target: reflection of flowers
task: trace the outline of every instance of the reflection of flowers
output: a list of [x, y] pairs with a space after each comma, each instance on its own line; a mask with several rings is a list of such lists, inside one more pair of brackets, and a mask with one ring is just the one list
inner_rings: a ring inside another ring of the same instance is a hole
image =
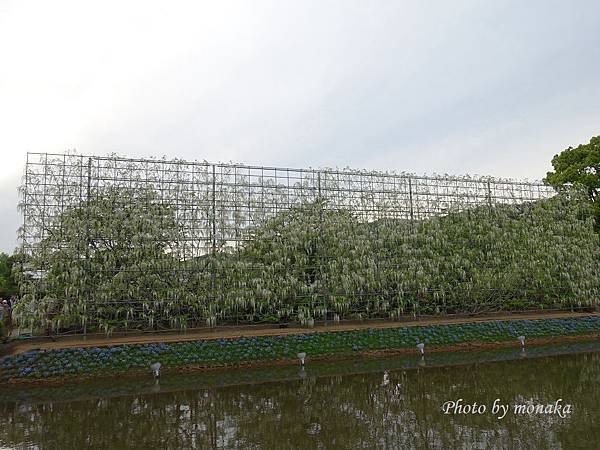
[[381, 386], [387, 386], [390, 382], [389, 378], [389, 374], [387, 370], [385, 372], [384, 370]]

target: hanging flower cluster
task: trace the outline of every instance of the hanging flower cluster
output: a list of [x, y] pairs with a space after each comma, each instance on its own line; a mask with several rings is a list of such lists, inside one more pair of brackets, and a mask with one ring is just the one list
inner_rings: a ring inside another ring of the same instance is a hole
[[[593, 232], [593, 221], [583, 194], [574, 189], [547, 199], [521, 204], [451, 205], [443, 215], [414, 220], [357, 216], [352, 210], [332, 206], [322, 197], [270, 215], [266, 214], [249, 231], [246, 242], [233, 247], [209, 234], [201, 244], [189, 238], [180, 218], [181, 212], [150, 189], [111, 186], [93, 190], [88, 200], [59, 214], [23, 264], [30, 269], [21, 275], [22, 298], [15, 307], [15, 316], [21, 326], [52, 331], [94, 328], [110, 334], [113, 330], [173, 328], [208, 325], [298, 321], [309, 325], [316, 320], [340, 320], [346, 318], [396, 318], [403, 315], [465, 313], [520, 309], [567, 308], [595, 305], [600, 291], [598, 235]], [[215, 228], [224, 228], [227, 220], [242, 221], [238, 215], [216, 217], [212, 211]], [[210, 221], [211, 211], [199, 210], [194, 213]], [[187, 255], [194, 246], [205, 249], [201, 255]]]
[[407, 314], [438, 314], [550, 308], [568, 308], [594, 305], [600, 289], [598, 274], [598, 237], [593, 231], [593, 223], [584, 198], [575, 190], [548, 199], [525, 204], [481, 206], [419, 221], [385, 219], [362, 223], [348, 211], [329, 209], [323, 200], [281, 213], [256, 230], [251, 241], [236, 257], [245, 266], [235, 277], [246, 290], [229, 302], [236, 304], [236, 314], [269, 315], [302, 321], [321, 319], [396, 317]]

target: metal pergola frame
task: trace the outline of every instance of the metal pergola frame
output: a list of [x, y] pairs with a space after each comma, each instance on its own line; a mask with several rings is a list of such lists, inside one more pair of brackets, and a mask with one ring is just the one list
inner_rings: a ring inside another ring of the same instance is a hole
[[[327, 209], [348, 211], [361, 222], [367, 223], [385, 219], [403, 220], [416, 222], [480, 206], [515, 205], [551, 198], [557, 191], [544, 183], [480, 177], [438, 175], [422, 176], [406, 173], [340, 169], [303, 169], [178, 160], [130, 158], [115, 155], [97, 156], [74, 154], [28, 153], [21, 191], [23, 222], [20, 232], [21, 253], [32, 256], [43, 240], [61, 224], [57, 219], [67, 210], [94, 199], [109, 187], [156, 192], [157, 201], [173, 209], [181, 230], [173, 251], [182, 263], [209, 255], [233, 253], [251, 239], [253, 229], [283, 211], [318, 201]], [[38, 283], [43, 280], [46, 267], [29, 267]], [[210, 268], [213, 288], [222, 273]], [[240, 318], [230, 318], [238, 324]]]

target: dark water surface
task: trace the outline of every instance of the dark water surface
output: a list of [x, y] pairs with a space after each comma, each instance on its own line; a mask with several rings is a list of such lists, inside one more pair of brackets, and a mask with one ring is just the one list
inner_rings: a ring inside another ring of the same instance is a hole
[[[423, 360], [416, 356], [308, 364], [305, 370], [292, 366], [263, 369], [243, 369], [179, 375], [164, 375], [158, 384], [151, 379], [104, 380], [59, 386], [7, 388], [0, 387], [0, 448], [86, 449], [91, 448], [123, 449], [258, 448], [262, 449], [429, 448], [512, 448], [555, 449], [600, 448], [600, 342], [528, 348], [525, 354], [515, 348], [481, 352], [430, 354]], [[514, 414], [514, 404], [553, 404], [563, 398], [562, 405], [572, 404], [572, 412], [564, 418], [557, 414]], [[446, 401], [461, 399], [466, 403], [478, 402], [488, 407], [484, 414], [445, 415], [441, 408]], [[503, 419], [498, 419], [490, 410], [495, 398], [512, 407]]]

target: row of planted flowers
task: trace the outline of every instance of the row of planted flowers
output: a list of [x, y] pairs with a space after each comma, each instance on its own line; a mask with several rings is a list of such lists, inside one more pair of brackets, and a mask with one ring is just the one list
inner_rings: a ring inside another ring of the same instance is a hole
[[73, 401], [84, 398], [97, 397], [107, 398], [144, 393], [176, 391], [263, 382], [273, 382], [310, 377], [327, 377], [363, 373], [377, 373], [395, 370], [407, 370], [426, 367], [437, 367], [513, 360], [517, 357], [537, 358], [567, 354], [596, 352], [600, 361], [600, 341], [594, 340], [581, 342], [570, 342], [531, 346], [524, 351], [513, 347], [503, 347], [474, 352], [439, 352], [428, 354], [426, 358], [417, 358], [412, 354], [383, 358], [364, 358], [359, 361], [355, 359], [314, 361], [306, 368], [299, 369], [296, 365], [275, 366], [271, 365], [258, 367], [189, 372], [162, 378], [159, 385], [150, 378], [141, 381], [138, 377], [125, 378], [116, 383], [111, 378], [99, 378], [83, 383], [38, 384], [34, 382], [27, 386], [19, 385], [19, 389], [15, 389], [13, 385], [3, 386], [0, 382], [0, 403], [35, 403], [61, 401]]
[[151, 364], [158, 362], [165, 368], [175, 368], [187, 366], [200, 366], [211, 367], [233, 365], [247, 362], [295, 359], [300, 352], [306, 353], [308, 358], [362, 351], [385, 350], [414, 348], [418, 344], [440, 347], [470, 342], [499, 342], [516, 339], [520, 336], [537, 338], [587, 334], [600, 332], [600, 316], [591, 315], [586, 317], [478, 322], [393, 328], [374, 328], [346, 331], [316, 332], [289, 335], [211, 339], [183, 342], [147, 344], [128, 344], [111, 346], [69, 349], [35, 350], [15, 355], [6, 356], [0, 359], [0, 380], [23, 379], [39, 379], [70, 376], [101, 375], [147, 370]]

